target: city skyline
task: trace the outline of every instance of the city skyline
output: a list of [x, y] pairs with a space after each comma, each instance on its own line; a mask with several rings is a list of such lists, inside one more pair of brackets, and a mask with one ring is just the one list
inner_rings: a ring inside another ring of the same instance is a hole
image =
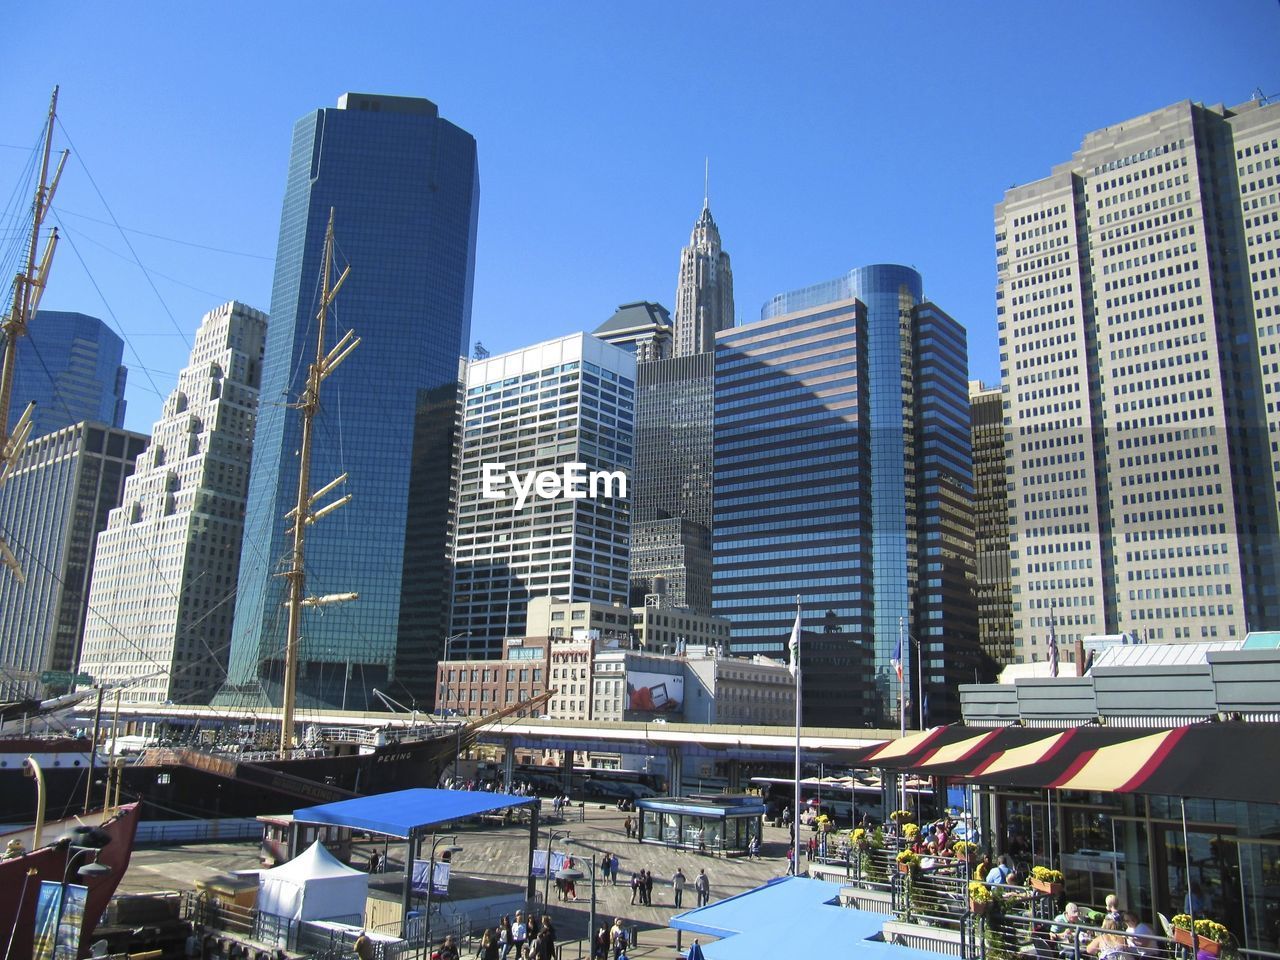
[[[15, 13], [16, 36], [53, 33], [56, 45], [19, 45], [14, 80], [0, 100], [0, 175], [15, 183], [53, 83], [62, 83], [60, 143], [74, 148], [55, 209], [64, 238], [44, 306], [101, 316], [126, 338], [130, 427], [149, 427], [191, 348], [195, 318], [227, 299], [268, 302], [276, 220], [284, 184], [282, 131], [301, 112], [350, 88], [428, 97], [478, 137], [486, 160], [473, 335], [496, 353], [596, 325], [617, 303], [670, 297], [670, 251], [682, 243], [703, 191], [703, 163], [710, 157], [710, 198], [720, 226], [732, 240], [738, 321], [751, 322], [770, 293], [838, 272], [848, 262], [906, 262], [930, 278], [929, 297], [946, 303], [971, 336], [971, 376], [993, 382], [997, 375], [991, 211], [1010, 183], [1028, 182], [1078, 145], [1079, 134], [1185, 99], [1232, 105], [1278, 89], [1263, 27], [1276, 10], [1236, 2], [1210, 11], [1187, 4], [1107, 8], [1109, 30], [1091, 39], [1091, 70], [1075, 70], [1075, 54], [1031, 43], [1054, 13], [1003, 4], [975, 17], [932, 5], [858, 11], [818, 3], [786, 19], [754, 18], [716, 27], [723, 43], [705, 47], [695, 18], [673, 32], [666, 11], [591, 10], [574, 17], [509, 9], [518, 42], [480, 34], [462, 14], [434, 10], [429, 26], [419, 17], [372, 19], [349, 37], [332, 65], [301, 58], [311, 27], [276, 9], [254, 10], [263, 39], [235, 37], [244, 67], [227, 74], [216, 67], [234, 16], [192, 11], [180, 32], [144, 14], [125, 25], [90, 10]], [[888, 56], [871, 51], [853, 66], [833, 55], [850, 21], [872, 36], [910, 27], [924, 61], [964, 48], [968, 60], [932, 74], [895, 72], [892, 92], [881, 79]], [[695, 58], [710, 79], [708, 96], [687, 98], [684, 66]], [[277, 16], [301, 41], [282, 59], [269, 38]], [[640, 152], [626, 145], [639, 129], [656, 131], [672, 148]], [[655, 68], [633, 77], [611, 65], [640, 50]], [[518, 306], [531, 300], [557, 304], [529, 331]], [[586, 250], [581, 239], [608, 223], [607, 241]], [[999, 125], [972, 122], [983, 111], [1001, 114]], [[945, 141], [948, 158], [917, 146]], [[427, 37], [429, 58], [406, 56]], [[146, 58], [116, 56], [144, 44]], [[217, 250], [185, 246], [145, 235], [154, 234]], [[909, 226], [929, 220], [928, 236]]]

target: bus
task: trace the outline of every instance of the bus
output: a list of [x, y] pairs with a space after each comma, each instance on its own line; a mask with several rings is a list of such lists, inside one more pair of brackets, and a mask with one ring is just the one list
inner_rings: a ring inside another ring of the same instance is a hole
[[[665, 779], [659, 774], [608, 768], [574, 767], [571, 772], [567, 793], [572, 797], [590, 799], [624, 799], [633, 800], [660, 795], [665, 788]], [[542, 796], [552, 796], [565, 791], [563, 767], [520, 765], [514, 768], [514, 781], [528, 783], [533, 793]]]

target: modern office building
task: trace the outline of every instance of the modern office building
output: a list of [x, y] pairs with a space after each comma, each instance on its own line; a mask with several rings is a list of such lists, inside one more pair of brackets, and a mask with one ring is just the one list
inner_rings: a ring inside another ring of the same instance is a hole
[[80, 664], [99, 681], [125, 687], [125, 699], [137, 703], [207, 702], [225, 681], [236, 585], [241, 555], [245, 502], [267, 327], [266, 314], [232, 301], [204, 315], [189, 359], [153, 428], [151, 440], [125, 484], [121, 504], [110, 513], [106, 528], [98, 537]]
[[[782, 658], [799, 606], [802, 617], [803, 710], [806, 724], [896, 726], [905, 699], [913, 727], [923, 711], [927, 724], [958, 714], [955, 681], [976, 665], [976, 618], [972, 594], [973, 556], [972, 482], [966, 371], [967, 351], [964, 329], [923, 298], [921, 277], [912, 268], [876, 264], [813, 287], [778, 296], [763, 307], [762, 320], [719, 333], [715, 358], [715, 455], [713, 545], [713, 610], [732, 621], [732, 653]], [[892, 661], [898, 645], [908, 689], [903, 697]]]
[[[443, 546], [448, 538], [452, 461], [448, 456], [424, 456], [414, 445], [452, 430], [459, 361], [468, 349], [478, 203], [478, 170], [475, 138], [439, 115], [436, 105], [424, 99], [347, 93], [335, 107], [312, 111], [295, 125], [286, 186], [262, 379], [262, 403], [254, 444], [228, 683], [219, 699], [279, 703], [283, 669], [285, 580], [276, 575], [288, 548], [286, 515], [295, 505], [300, 418], [285, 404], [297, 399], [316, 349], [314, 316], [326, 225], [333, 211], [338, 248], [350, 273], [329, 317], [333, 339], [352, 329], [361, 345], [325, 384], [310, 472], [316, 489], [346, 472], [352, 502], [307, 531], [307, 590], [309, 594], [359, 593], [359, 599], [306, 618], [302, 631], [298, 703], [365, 708], [372, 687], [429, 703], [444, 636], [442, 607], [449, 594], [447, 554], [419, 551], [424, 533]], [[439, 599], [434, 614], [415, 606], [423, 597]]]
[[624, 602], [627, 595], [630, 482], [635, 394], [635, 359], [626, 351], [582, 332], [469, 364], [467, 371], [457, 515], [455, 527], [452, 651], [473, 657], [498, 657], [505, 637], [528, 635], [526, 609], [532, 597], [548, 596], [575, 601]]
[[729, 255], [722, 248], [719, 230], [710, 212], [708, 199], [704, 198], [704, 206], [691, 234], [690, 244], [682, 249], [676, 299], [674, 356], [686, 357], [715, 351], [715, 334], [734, 325], [733, 283]]
[[611, 317], [593, 331], [593, 336], [630, 351], [639, 363], [670, 357], [672, 350], [672, 324], [669, 313], [661, 304], [645, 301], [620, 305]]
[[13, 401], [6, 429], [11, 429], [30, 401], [36, 402], [31, 437], [38, 437], [81, 422], [89, 421], [119, 428], [124, 424], [127, 368], [122, 365], [123, 341], [102, 320], [82, 313], [44, 310], [37, 312], [18, 353], [14, 376]]
[[1280, 302], [1276, 260], [1280, 259], [1280, 175], [1280, 106], [1249, 103], [1231, 109], [1185, 101], [1089, 134], [1077, 152], [1042, 180], [1012, 188], [996, 208], [997, 302], [1007, 437], [1013, 636], [1020, 659], [1044, 661], [1052, 628], [1065, 661], [1085, 635], [1130, 633], [1152, 642], [1227, 639], [1280, 625], [1280, 545], [1277, 516], [1280, 486], [1274, 358]]
[[[88, 421], [30, 440], [0, 494], [0, 526], [27, 576], [24, 584], [6, 571], [0, 578], [0, 681], [5, 695], [18, 697], [57, 692], [64, 684], [38, 685], [43, 671], [77, 671], [97, 538], [107, 524], [109, 512], [120, 504], [125, 482], [146, 444], [147, 436]], [[121, 636], [117, 642], [127, 646], [129, 638]]]
[[974, 484], [975, 548], [976, 593], [979, 645], [988, 656], [1001, 665], [1016, 662], [1012, 633], [1012, 604], [1009, 568], [1009, 543], [1003, 393], [999, 387], [987, 387], [980, 381], [969, 381]]

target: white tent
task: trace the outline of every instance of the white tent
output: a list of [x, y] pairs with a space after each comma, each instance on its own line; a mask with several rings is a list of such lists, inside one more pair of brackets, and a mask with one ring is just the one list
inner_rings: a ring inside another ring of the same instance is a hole
[[291, 861], [261, 874], [257, 908], [262, 913], [297, 920], [312, 920], [363, 917], [368, 889], [368, 874], [342, 864], [317, 840], [311, 847]]

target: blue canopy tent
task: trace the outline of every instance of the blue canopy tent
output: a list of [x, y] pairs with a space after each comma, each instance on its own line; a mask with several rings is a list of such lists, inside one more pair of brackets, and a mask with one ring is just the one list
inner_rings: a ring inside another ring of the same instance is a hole
[[428, 835], [431, 827], [488, 813], [527, 806], [531, 812], [528, 866], [525, 870], [527, 897], [533, 899], [536, 892], [532, 871], [533, 854], [537, 846], [539, 800], [535, 797], [522, 797], [499, 793], [417, 788], [355, 798], [294, 811], [294, 822], [345, 827], [406, 839], [405, 874], [402, 899], [403, 915], [408, 915], [411, 893], [411, 866], [418, 855], [422, 838]]

